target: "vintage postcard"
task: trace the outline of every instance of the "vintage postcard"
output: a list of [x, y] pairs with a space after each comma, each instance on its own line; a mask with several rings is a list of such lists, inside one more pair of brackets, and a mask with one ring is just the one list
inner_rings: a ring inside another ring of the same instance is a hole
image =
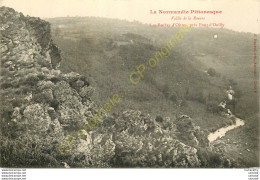
[[256, 0], [140, 0], [0, 0], [0, 17], [1, 100], [0, 121], [0, 164], [2, 168], [240, 168], [259, 167], [259, 76], [260, 2]]

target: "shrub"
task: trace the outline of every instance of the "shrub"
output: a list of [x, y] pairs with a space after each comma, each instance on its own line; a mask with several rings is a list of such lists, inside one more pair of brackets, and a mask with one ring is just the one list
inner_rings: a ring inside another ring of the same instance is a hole
[[24, 84], [29, 84], [27, 85], [33, 86], [37, 84], [39, 80], [39, 78], [37, 76], [31, 75], [29, 76], [25, 79]]
[[54, 108], [55, 110], [56, 111], [59, 107], [59, 102], [55, 99], [51, 101], [50, 106]]
[[209, 162], [208, 167], [213, 167], [211, 168], [219, 167], [221, 167], [219, 166], [223, 163], [222, 162], [221, 158], [219, 154], [211, 153], [209, 155]]
[[57, 77], [53, 77], [50, 79], [52, 83], [53, 82], [55, 84], [60, 81], [61, 81], [61, 79]]
[[159, 123], [162, 123], [163, 122], [163, 118], [160, 116], [156, 116], [155, 120]]
[[5, 89], [13, 87], [11, 83], [2, 83], [1, 88], [4, 89]]
[[200, 159], [201, 163], [201, 167], [214, 168], [218, 168], [222, 167], [222, 160], [220, 155], [216, 153], [203, 148], [198, 148], [198, 150], [197, 154], [199, 159]]
[[43, 94], [41, 93], [37, 93], [39, 94], [34, 94], [32, 98], [32, 100], [38, 103], [42, 103], [45, 102], [45, 98]]
[[22, 98], [17, 98], [19, 97], [15, 98], [12, 102], [13, 107], [18, 107], [22, 105], [24, 101], [24, 99]]
[[207, 104], [207, 110], [213, 113], [217, 113], [220, 111], [220, 107], [219, 109], [217, 102], [213, 101], [208, 101]]
[[208, 71], [207, 71], [210, 76], [215, 77], [217, 74], [215, 70], [216, 69], [210, 68], [209, 67]]
[[171, 101], [175, 103], [177, 102], [177, 95], [176, 94], [172, 94], [170, 98]]

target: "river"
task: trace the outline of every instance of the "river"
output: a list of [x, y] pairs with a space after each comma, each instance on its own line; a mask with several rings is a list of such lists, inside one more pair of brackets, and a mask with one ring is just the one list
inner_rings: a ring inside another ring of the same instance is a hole
[[231, 130], [244, 125], [245, 124], [244, 120], [240, 119], [236, 117], [235, 120], [235, 124], [234, 124], [224, 127], [221, 128], [212, 133], [211, 132], [208, 136], [208, 140], [211, 142], [215, 141], [215, 140], [224, 136], [225, 136], [226, 132], [227, 132]]
[[[231, 110], [226, 108], [226, 101], [224, 101], [219, 104], [219, 107], [222, 107], [226, 112], [226, 114], [227, 118], [232, 119], [230, 118], [235, 118], [235, 123], [231, 125], [224, 127], [221, 128], [212, 133], [209, 134], [208, 137], [209, 142], [212, 142], [219, 138], [223, 137], [229, 131], [236, 128], [244, 125], [245, 124], [244, 120], [238, 118], [230, 111]], [[229, 89], [229, 90], [225, 91], [227, 92], [227, 96], [228, 100], [233, 100], [233, 96], [235, 92], [233, 91], [231, 85]]]

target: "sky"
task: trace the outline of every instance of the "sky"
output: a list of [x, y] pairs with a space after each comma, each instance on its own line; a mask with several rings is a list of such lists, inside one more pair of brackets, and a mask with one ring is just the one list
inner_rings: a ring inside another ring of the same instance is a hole
[[0, 0], [0, 6], [5, 6], [13, 8], [17, 11], [21, 12], [25, 15], [34, 16], [44, 18], [74, 16], [92, 16], [101, 17], [122, 19], [130, 21], [134, 21], [134, 20], [149, 24], [162, 23], [168, 23], [170, 24], [178, 22], [183, 23], [187, 23], [187, 22], [175, 20], [171, 20], [171, 17], [176, 15], [150, 14], [150, 10], [178, 11], [179, 10], [209, 10], [222, 11], [222, 14], [218, 15], [190, 15], [193, 19], [193, 16], [204, 17], [206, 19], [200, 22], [204, 24], [215, 23], [220, 23], [224, 24], [224, 27], [235, 31], [243, 32], [260, 33], [260, 0]]

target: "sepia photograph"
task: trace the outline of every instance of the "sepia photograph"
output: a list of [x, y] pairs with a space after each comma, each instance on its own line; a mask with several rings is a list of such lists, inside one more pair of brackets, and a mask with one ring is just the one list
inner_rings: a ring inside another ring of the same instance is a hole
[[259, 66], [260, 4], [259, 0], [172, 0], [145, 0], [139, 1], [131, 0], [0, 0], [0, 57], [1, 61], [0, 116], [0, 168], [165, 168], [203, 169], [208, 168], [259, 168]]

